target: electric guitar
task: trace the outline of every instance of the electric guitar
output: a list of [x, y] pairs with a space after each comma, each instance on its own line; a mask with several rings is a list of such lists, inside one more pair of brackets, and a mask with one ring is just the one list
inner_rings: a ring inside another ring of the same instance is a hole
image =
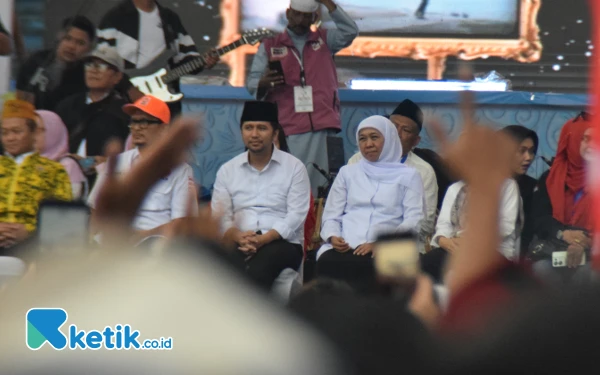
[[169, 60], [177, 54], [174, 50], [166, 50], [157, 57], [146, 67], [139, 69], [126, 71], [132, 84], [144, 94], [151, 95], [165, 102], [174, 102], [182, 99], [184, 94], [171, 92], [168, 85], [181, 77], [190, 73], [206, 65], [206, 58], [212, 53], [216, 53], [219, 57], [244, 45], [253, 45], [265, 38], [274, 35], [272, 31], [265, 29], [256, 29], [244, 33], [240, 38], [232, 43], [199, 57], [195, 58], [184, 64], [183, 64], [172, 70], [167, 70]]

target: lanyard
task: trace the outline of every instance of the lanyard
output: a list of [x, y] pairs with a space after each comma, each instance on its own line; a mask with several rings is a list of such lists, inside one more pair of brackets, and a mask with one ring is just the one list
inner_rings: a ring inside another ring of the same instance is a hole
[[401, 163], [404, 164], [408, 157], [408, 153], [407, 155], [401, 158]]
[[305, 75], [304, 66], [302, 60], [298, 55], [294, 49], [291, 49], [291, 50], [293, 54], [296, 58], [299, 63], [301, 71], [300, 72], [300, 76], [301, 84], [304, 88], [306, 86], [306, 82]]

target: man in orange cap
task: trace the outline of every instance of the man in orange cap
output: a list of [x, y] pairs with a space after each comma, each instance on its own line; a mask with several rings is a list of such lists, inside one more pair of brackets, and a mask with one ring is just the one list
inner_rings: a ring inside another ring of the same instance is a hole
[[2, 132], [1, 138], [5, 153], [0, 159], [0, 255], [8, 248], [24, 240], [36, 229], [38, 208], [40, 203], [45, 200], [55, 199], [68, 201], [72, 199], [71, 183], [65, 170], [61, 164], [42, 157], [35, 150], [34, 146], [37, 129], [36, 116], [33, 105], [27, 102], [19, 100], [9, 100], [4, 103], [1, 128]]
[[[184, 163], [166, 176], [150, 190], [133, 223], [133, 229], [136, 233], [133, 239], [140, 240], [152, 236], [164, 235], [169, 226], [176, 220], [186, 216], [189, 193], [189, 181], [193, 179], [192, 167]], [[128, 104], [123, 107], [124, 112], [131, 116], [130, 129], [134, 148], [119, 155], [116, 171], [117, 174], [124, 173], [129, 170], [138, 158], [143, 158], [148, 147], [157, 141], [168, 129], [171, 118], [170, 111], [166, 103], [152, 96], [144, 96], [132, 104]], [[99, 191], [104, 183], [106, 176], [105, 172], [98, 175], [98, 179], [88, 199], [89, 206], [94, 209]]]

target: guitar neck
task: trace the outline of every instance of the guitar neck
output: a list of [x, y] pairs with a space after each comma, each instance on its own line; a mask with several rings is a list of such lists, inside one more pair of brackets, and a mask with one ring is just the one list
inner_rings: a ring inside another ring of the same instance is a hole
[[[163, 77], [163, 81], [168, 84], [206, 65], [206, 60], [209, 55], [208, 53], [196, 58], [195, 58], [184, 64], [172, 70], [167, 74]], [[248, 43], [242, 38], [237, 40], [234, 42], [227, 45], [216, 50], [216, 54], [219, 56], [223, 55]]]

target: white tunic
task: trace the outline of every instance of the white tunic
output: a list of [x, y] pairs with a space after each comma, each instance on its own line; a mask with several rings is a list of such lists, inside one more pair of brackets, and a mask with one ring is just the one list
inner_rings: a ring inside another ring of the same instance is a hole
[[[431, 165], [417, 155], [410, 151], [404, 164], [416, 169], [419, 173], [423, 182], [426, 208], [426, 215], [421, 226], [421, 236], [423, 240], [433, 234], [435, 230], [435, 224], [438, 200], [438, 186], [435, 173]], [[357, 163], [362, 159], [362, 154], [358, 152], [350, 158], [347, 164], [350, 165]]]
[[[324, 209], [322, 220], [321, 236], [326, 242], [331, 236], [342, 237], [354, 249], [360, 245], [366, 243], [374, 242], [380, 234], [394, 233], [408, 231], [419, 232], [421, 223], [424, 217], [423, 195], [422, 182], [419, 174], [414, 168], [410, 181], [393, 184], [380, 182], [370, 179], [361, 169], [359, 163], [342, 167], [332, 187]], [[330, 244], [324, 244], [318, 252], [318, 257], [332, 248]]]

